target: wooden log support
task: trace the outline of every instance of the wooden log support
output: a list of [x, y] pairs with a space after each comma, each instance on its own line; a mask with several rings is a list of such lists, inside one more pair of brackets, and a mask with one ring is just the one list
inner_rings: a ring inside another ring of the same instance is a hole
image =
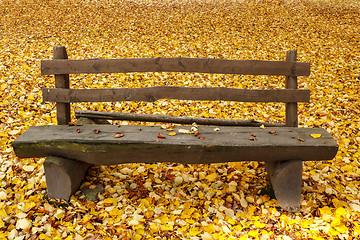
[[85, 174], [88, 168], [89, 164], [85, 162], [77, 161], [59, 157], [50, 156], [45, 159], [44, 164], [45, 175], [46, 181], [47, 186], [48, 198], [53, 199], [62, 199], [68, 201], [73, 193], [78, 189]]
[[[69, 123], [70, 121], [70, 103], [65, 103], [57, 102], [56, 106], [57, 112], [57, 124], [60, 125], [65, 125]], [[69, 74], [55, 74], [55, 86], [56, 88], [65, 89], [69, 89]], [[62, 46], [55, 46], [53, 49], [53, 58], [56, 59], [68, 59], [68, 54], [67, 56], [66, 48]]]
[[291, 160], [289, 161], [266, 162], [265, 166], [274, 190], [275, 196], [280, 207], [287, 211], [293, 212], [297, 212], [300, 210], [301, 196], [302, 174], [302, 160]]

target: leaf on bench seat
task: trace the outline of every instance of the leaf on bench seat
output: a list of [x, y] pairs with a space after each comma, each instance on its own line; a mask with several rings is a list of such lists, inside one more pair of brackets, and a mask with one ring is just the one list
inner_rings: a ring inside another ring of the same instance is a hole
[[114, 134], [113, 137], [115, 138], [119, 138], [124, 136], [124, 133], [120, 132], [118, 132]]
[[159, 138], [166, 139], [166, 137], [162, 134], [160, 133], [156, 136]]
[[310, 134], [310, 136], [314, 138], [318, 138], [321, 137], [321, 134]]

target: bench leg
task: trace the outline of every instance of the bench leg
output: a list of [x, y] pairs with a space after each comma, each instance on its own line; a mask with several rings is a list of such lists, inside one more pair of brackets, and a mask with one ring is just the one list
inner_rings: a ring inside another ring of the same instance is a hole
[[47, 186], [48, 198], [55, 199], [63, 199], [67, 201], [69, 200], [71, 195], [78, 189], [85, 174], [90, 164], [82, 162], [53, 156], [50, 156], [45, 159], [44, 164], [45, 175], [46, 181]]
[[266, 170], [272, 184], [276, 198], [280, 207], [287, 211], [293, 212], [297, 212], [300, 210], [301, 196], [302, 174], [302, 160], [289, 160], [291, 161], [273, 162], [266, 162], [265, 165]]

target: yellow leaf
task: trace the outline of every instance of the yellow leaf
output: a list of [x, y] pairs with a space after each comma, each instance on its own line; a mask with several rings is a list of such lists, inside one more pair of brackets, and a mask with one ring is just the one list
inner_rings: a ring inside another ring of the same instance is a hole
[[159, 227], [157, 225], [153, 224], [151, 224], [150, 227], [151, 231], [152, 230], [158, 231]]
[[109, 213], [111, 215], [109, 216], [115, 217], [121, 215], [121, 211], [117, 208], [112, 209]]
[[324, 206], [326, 207], [320, 208], [320, 211], [321, 215], [331, 215], [332, 213], [331, 208], [328, 207], [328, 206]]
[[175, 136], [176, 134], [176, 132], [172, 131], [174, 132], [171, 132], [167, 135], [171, 136]]
[[259, 231], [253, 230], [251, 231], [250, 232], [249, 230], [248, 235], [255, 238], [258, 238], [259, 233], [257, 232]]
[[107, 198], [106, 200], [105, 198], [103, 202], [104, 206], [112, 206], [110, 205], [116, 206], [117, 204], [117, 200], [114, 198]]
[[263, 228], [267, 225], [258, 221], [255, 221], [254, 224], [255, 227], [258, 228]]
[[215, 173], [213, 173], [209, 175], [204, 178], [210, 182], [214, 182], [216, 180], [217, 176], [217, 174]]
[[168, 217], [166, 216], [168, 215], [162, 215], [160, 218], [161, 223], [164, 224], [168, 223], [169, 221]]
[[173, 231], [173, 225], [167, 224], [163, 225], [162, 225], [160, 229], [160, 230], [165, 231]]
[[336, 210], [335, 214], [337, 218], [338, 217], [344, 216], [345, 217], [348, 212], [342, 207], [340, 207]]
[[39, 235], [39, 239], [44, 240], [50, 240], [53, 239], [47, 236], [43, 233]]
[[316, 138], [320, 138], [321, 136], [321, 134], [310, 134], [311, 137]]
[[208, 224], [207, 226], [203, 227], [204, 231], [205, 231], [211, 234], [211, 233], [215, 232], [215, 229], [213, 224]]
[[190, 236], [196, 236], [200, 234], [201, 232], [198, 227], [193, 227], [195, 228], [190, 228], [189, 232]]
[[91, 223], [87, 223], [86, 225], [86, 229], [90, 229], [94, 230], [95, 229], [93, 225]]

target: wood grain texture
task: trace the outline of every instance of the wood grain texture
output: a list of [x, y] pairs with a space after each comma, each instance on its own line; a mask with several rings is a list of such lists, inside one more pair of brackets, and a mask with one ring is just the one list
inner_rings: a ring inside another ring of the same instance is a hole
[[51, 199], [63, 199], [68, 201], [73, 193], [78, 189], [89, 166], [89, 164], [84, 162], [62, 158], [58, 157], [50, 156], [45, 159], [44, 163], [44, 167], [46, 182], [48, 197]]
[[265, 166], [266, 170], [269, 177], [278, 203], [280, 207], [287, 211], [293, 212], [297, 212], [300, 210], [301, 198], [302, 172], [303, 169], [301, 160], [291, 160], [289, 161], [267, 162], [266, 161]]
[[76, 60], [41, 60], [41, 75], [64, 74], [97, 73], [118, 73], [141, 72], [187, 72], [208, 73], [231, 74], [258, 75], [300, 76], [310, 76], [310, 64], [305, 62], [266, 61], [254, 60], [231, 60], [202, 58], [138, 58], [116, 59], [98, 59]]
[[196, 88], [186, 87], [164, 86], [156, 86], [158, 87], [138, 88], [104, 89], [55, 89], [47, 88], [43, 89], [43, 97], [44, 101], [61, 102], [67, 103], [72, 102], [105, 102], [128, 101], [142, 101], [153, 102], [160, 99], [202, 100], [220, 100], [246, 102], [308, 102], [310, 98], [310, 90], [289, 90], [285, 89], [269, 90], [242, 89], [234, 88], [215, 87], [213, 88]]
[[[70, 122], [71, 115], [70, 117], [70, 103], [64, 103], [58, 102], [56, 105], [57, 115], [56, 113], [57, 119], [57, 124], [60, 125], [65, 125], [69, 123], [67, 122]], [[55, 74], [55, 86], [56, 88], [69, 89], [69, 74]], [[66, 48], [61, 46], [55, 46], [53, 49], [53, 58], [56, 59], [68, 59], [68, 54], [67, 56]]]
[[[91, 125], [77, 126], [70, 126], [56, 125], [54, 126], [39, 126], [31, 127], [12, 143], [16, 155], [21, 158], [55, 156], [82, 161], [92, 164], [101, 165], [107, 165], [138, 162], [150, 163], [159, 162], [170, 162], [202, 164], [225, 162], [252, 161], [275, 161], [298, 160], [304, 161], [329, 160], [335, 156], [338, 148], [337, 143], [326, 130], [319, 128], [289, 128], [285, 127], [260, 129], [259, 127], [220, 127], [220, 131], [214, 131], [214, 127], [200, 126], [199, 131], [204, 140], [199, 139], [192, 134], [178, 134], [174, 136], [167, 136], [169, 132], [158, 127], [138, 126]], [[121, 132], [125, 135], [119, 138], [114, 138], [114, 133]], [[311, 133], [322, 135], [319, 139], [310, 137]], [[167, 138], [165, 139], [156, 138], [160, 132]], [[101, 130], [95, 134], [94, 129]], [[276, 133], [270, 134], [273, 129]], [[299, 137], [305, 141], [299, 141]], [[191, 127], [180, 127], [187, 129]]]
[[[285, 109], [286, 115], [285, 113], [286, 125], [288, 127], [297, 127], [298, 125], [298, 107], [296, 102], [291, 102], [287, 103], [286, 102]], [[287, 76], [286, 79], [286, 83], [285, 85], [286, 89], [297, 89], [297, 77], [295, 76]], [[297, 51], [295, 50], [289, 50], [291, 51], [287, 51], [286, 60], [288, 62], [296, 62], [297, 58]]]

